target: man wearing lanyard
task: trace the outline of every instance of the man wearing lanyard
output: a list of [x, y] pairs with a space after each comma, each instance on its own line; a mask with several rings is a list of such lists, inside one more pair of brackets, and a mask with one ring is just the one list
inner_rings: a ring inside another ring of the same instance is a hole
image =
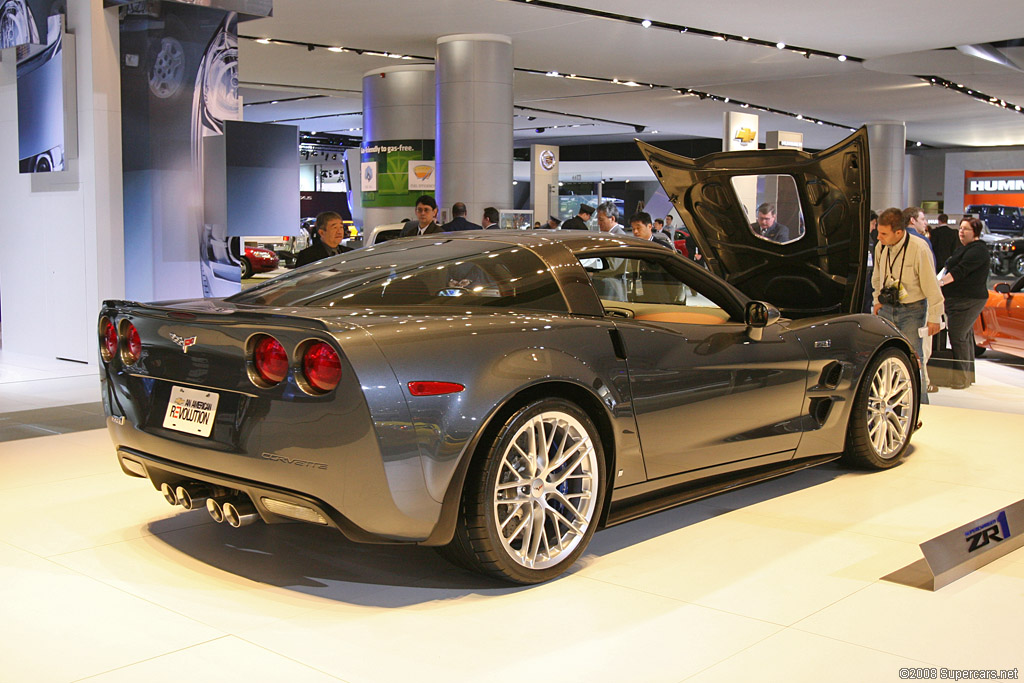
[[[905, 230], [902, 210], [889, 207], [878, 216], [878, 243], [875, 248], [872, 278], [873, 300], [873, 313], [891, 321], [912, 344], [920, 362], [924, 364], [923, 343], [919, 329], [927, 327], [927, 335], [934, 335], [939, 331], [944, 299], [936, 278], [933, 258], [928, 245], [921, 239], [914, 238]], [[926, 391], [921, 391], [921, 403], [928, 403]]]

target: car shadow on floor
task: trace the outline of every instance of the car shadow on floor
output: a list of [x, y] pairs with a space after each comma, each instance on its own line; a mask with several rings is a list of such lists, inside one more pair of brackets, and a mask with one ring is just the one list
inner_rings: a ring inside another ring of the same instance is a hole
[[[210, 521], [185, 528], [162, 519], [149, 525], [149, 530], [166, 545], [213, 568], [257, 582], [340, 602], [387, 607], [398, 607], [439, 599], [471, 594], [501, 595], [529, 589], [461, 569], [443, 558], [432, 548], [414, 545], [373, 545], [350, 542], [336, 530], [299, 523], [268, 525], [261, 522], [237, 529]], [[726, 513], [822, 484], [841, 476], [871, 473], [828, 464], [743, 488], [618, 525], [595, 534], [588, 549], [566, 577], [612, 553], [676, 531]], [[367, 586], [414, 588], [410, 591], [366, 591]], [[206, 515], [205, 510], [181, 514]]]

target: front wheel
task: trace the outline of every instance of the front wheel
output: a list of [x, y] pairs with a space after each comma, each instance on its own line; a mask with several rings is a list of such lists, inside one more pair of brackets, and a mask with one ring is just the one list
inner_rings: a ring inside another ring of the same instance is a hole
[[250, 262], [247, 258], [243, 257], [241, 260], [241, 277], [243, 280], [251, 277], [253, 273], [253, 268]]
[[855, 398], [849, 420], [845, 459], [853, 464], [873, 469], [888, 469], [901, 463], [905, 458], [919, 410], [919, 396], [915, 388], [912, 363], [906, 353], [896, 348], [887, 348], [873, 359], [863, 377]]
[[1019, 277], [1024, 276], [1024, 253], [1015, 257], [1013, 260], [1009, 270], [1009, 274], [1015, 277]]
[[443, 553], [462, 566], [515, 583], [530, 584], [551, 580], [569, 568], [587, 547], [600, 517], [606, 480], [606, 467], [600, 439], [591, 418], [576, 405], [563, 399], [545, 399], [522, 406], [505, 422], [483, 456], [470, 467], [454, 539]]

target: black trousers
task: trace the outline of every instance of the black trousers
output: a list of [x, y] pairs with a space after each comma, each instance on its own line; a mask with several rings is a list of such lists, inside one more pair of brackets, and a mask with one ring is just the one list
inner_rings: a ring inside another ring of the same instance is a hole
[[955, 363], [953, 379], [954, 385], [967, 386], [975, 381], [975, 343], [972, 326], [985, 306], [987, 299], [958, 298], [951, 297], [945, 299], [945, 307], [950, 343]]

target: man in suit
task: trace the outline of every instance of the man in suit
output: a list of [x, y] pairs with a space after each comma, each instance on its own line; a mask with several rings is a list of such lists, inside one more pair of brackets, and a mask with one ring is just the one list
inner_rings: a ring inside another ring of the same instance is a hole
[[757, 211], [756, 222], [751, 226], [754, 230], [756, 234], [770, 241], [778, 243], [784, 243], [790, 240], [790, 228], [778, 222], [777, 217], [777, 209], [775, 203], [767, 202], [757, 206]]
[[639, 212], [630, 217], [630, 223], [633, 235], [638, 238], [651, 241], [661, 245], [675, 252], [674, 246], [663, 233], [654, 231], [651, 216], [645, 212]]
[[938, 223], [930, 232], [930, 239], [935, 257], [937, 270], [941, 270], [944, 266], [947, 259], [961, 246], [957, 229], [951, 228], [948, 224], [948, 215], [943, 213], [938, 215]]
[[481, 225], [482, 229], [499, 229], [499, 211], [494, 207], [486, 207], [483, 212], [482, 223]]
[[296, 257], [296, 267], [300, 267], [340, 253], [351, 251], [349, 247], [340, 244], [345, 232], [342, 218], [337, 212], [327, 211], [317, 215], [315, 226], [319, 238], [315, 243], [299, 252]]
[[549, 216], [549, 218], [546, 227], [553, 230], [558, 229], [562, 226], [562, 221], [557, 218], [553, 216]]
[[439, 233], [443, 231], [441, 227], [435, 221], [438, 209], [434, 197], [427, 195], [422, 195], [417, 199], [415, 207], [416, 220], [408, 222], [401, 232], [400, 237]]
[[614, 235], [624, 235], [628, 234], [623, 226], [617, 222], [618, 214], [617, 209], [614, 202], [605, 202], [598, 207], [597, 212], [597, 219], [599, 230], [604, 233], [608, 233]]
[[581, 204], [578, 210], [578, 214], [564, 222], [561, 229], [584, 230], [589, 230], [586, 222], [590, 220], [595, 211], [594, 207], [586, 204]]
[[442, 231], [447, 232], [469, 230], [477, 230], [482, 229], [482, 226], [470, 222], [466, 219], [467, 209], [466, 205], [461, 202], [456, 202], [452, 207], [452, 211], [453, 219], [442, 226]]

